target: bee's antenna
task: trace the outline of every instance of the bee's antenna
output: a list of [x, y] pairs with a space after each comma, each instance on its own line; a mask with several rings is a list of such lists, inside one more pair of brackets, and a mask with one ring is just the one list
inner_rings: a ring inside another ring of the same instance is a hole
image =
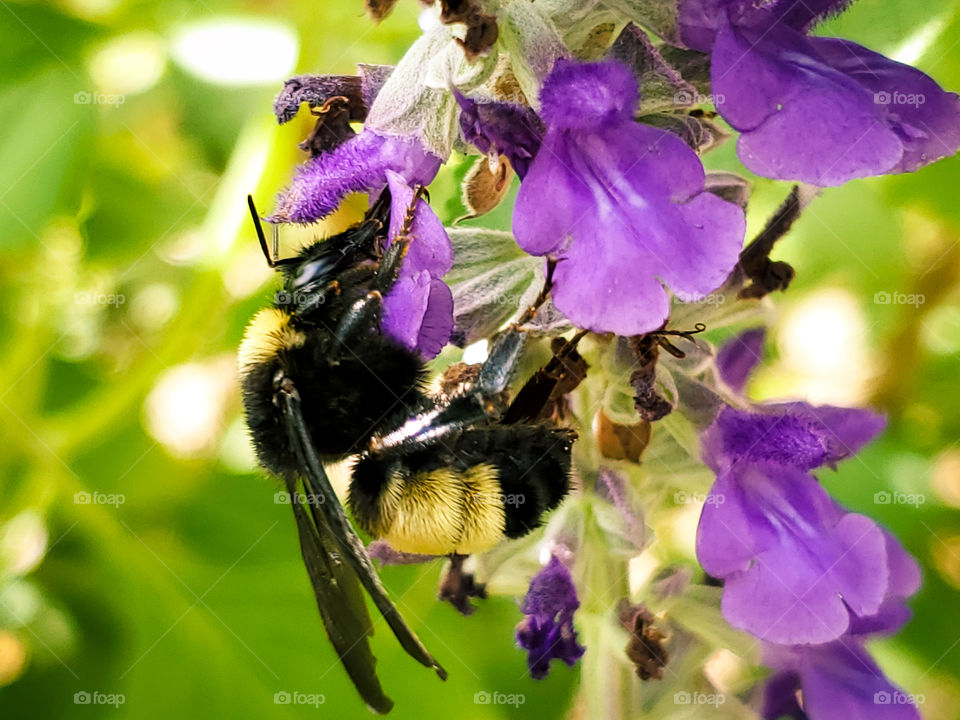
[[274, 258], [276, 257], [278, 246], [278, 235], [277, 228], [274, 226], [274, 253], [272, 256], [268, 247], [260, 216], [257, 211], [255, 205], [252, 195], [248, 195], [247, 200], [260, 245], [267, 263], [270, 268], [275, 268], [277, 264]]
[[[273, 257], [275, 258], [279, 258], [279, 228], [277, 224], [272, 224], [273, 236]], [[283, 264], [280, 260], [276, 259], [274, 261], [275, 264]]]

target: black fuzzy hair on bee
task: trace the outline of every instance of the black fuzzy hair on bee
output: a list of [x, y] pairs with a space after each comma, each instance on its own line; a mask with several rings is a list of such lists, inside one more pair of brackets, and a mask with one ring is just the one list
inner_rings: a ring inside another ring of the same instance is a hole
[[422, 389], [427, 371], [420, 356], [379, 331], [381, 301], [400, 265], [384, 267], [382, 244], [389, 221], [389, 195], [386, 190], [359, 224], [335, 236], [307, 246], [294, 257], [273, 262], [282, 272], [282, 289], [276, 293], [273, 305], [257, 314], [248, 327], [239, 354], [241, 385], [248, 426], [261, 464], [278, 476], [294, 473], [300, 468], [286, 436], [282, 413], [275, 400], [279, 374], [296, 379], [305, 420], [316, 451], [324, 461], [335, 461], [362, 449], [361, 443], [379, 424], [406, 417], [428, 403]]

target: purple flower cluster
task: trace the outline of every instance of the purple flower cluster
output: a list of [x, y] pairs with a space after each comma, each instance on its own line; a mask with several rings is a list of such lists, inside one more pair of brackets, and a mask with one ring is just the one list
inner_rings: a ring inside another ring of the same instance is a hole
[[[542, 84], [537, 112], [526, 106], [473, 98], [453, 89], [459, 108], [459, 135], [482, 154], [506, 156], [522, 181], [513, 216], [514, 237], [525, 252], [557, 261], [553, 302], [577, 327], [626, 335], [642, 334], [662, 326], [671, 302], [664, 285], [683, 301], [697, 301], [721, 285], [735, 266], [746, 228], [742, 209], [706, 190], [704, 169], [697, 154], [677, 134], [635, 120], [640, 98], [637, 77], [619, 61], [584, 63], [560, 58]], [[789, 0], [680, 0], [678, 37], [685, 46], [710, 55], [712, 97], [719, 114], [740, 133], [738, 148], [743, 163], [760, 176], [834, 186], [856, 177], [910, 171], [953, 153], [960, 147], [960, 99], [919, 71], [842, 39], [810, 36], [811, 26], [848, 4], [834, 0], [799, 3]], [[367, 129], [304, 163], [280, 198], [271, 221], [309, 224], [331, 213], [350, 192], [380, 192], [391, 173], [410, 187], [430, 184], [443, 160], [425, 148], [422, 138]], [[450, 336], [441, 332], [450, 322], [437, 320], [451, 302], [438, 285], [443, 267], [412, 269], [402, 286], [417, 297], [393, 308], [390, 331], [403, 343], [431, 357]], [[425, 317], [431, 324], [422, 334], [416, 326]], [[365, 102], [376, 102], [365, 86]], [[289, 116], [291, 100], [282, 107]]]
[[522, 606], [525, 618], [516, 628], [517, 643], [528, 652], [528, 665], [531, 676], [536, 679], [542, 679], [548, 674], [550, 663], [553, 659], [559, 659], [572, 667], [586, 650], [579, 644], [573, 625], [573, 615], [579, 604], [574, 584], [569, 572], [562, 562], [555, 556], [551, 556], [551, 560], [532, 580]]
[[[876, 717], [875, 693], [901, 693], [884, 677], [862, 646], [867, 635], [896, 631], [910, 616], [904, 601], [920, 587], [919, 568], [894, 537], [866, 516], [847, 511], [832, 499], [810, 471], [853, 455], [885, 426], [882, 418], [871, 411], [794, 402], [756, 406], [745, 410], [725, 407], [702, 436], [702, 456], [717, 476], [702, 513], [697, 535], [697, 556], [706, 572], [723, 580], [722, 614], [732, 625], [749, 632], [765, 642], [767, 663], [777, 671], [767, 686], [764, 717], [829, 718], [843, 707], [849, 717]], [[721, 352], [721, 371], [736, 370], [731, 384], [740, 384], [759, 354], [755, 334], [739, 338]], [[916, 718], [916, 708], [901, 702], [884, 718]], [[796, 689], [802, 689], [802, 713], [796, 699]]]
[[843, 10], [850, 0], [772, 0], [761, 4], [752, 0], [682, 0], [680, 8], [680, 38], [691, 48], [711, 54], [711, 90], [718, 113], [739, 132], [738, 150], [742, 162], [757, 175], [784, 180], [798, 180], [821, 186], [836, 186], [854, 178], [911, 171], [955, 153], [960, 145], [960, 97], [944, 91], [926, 74], [844, 39], [809, 36], [810, 28], [825, 17]]

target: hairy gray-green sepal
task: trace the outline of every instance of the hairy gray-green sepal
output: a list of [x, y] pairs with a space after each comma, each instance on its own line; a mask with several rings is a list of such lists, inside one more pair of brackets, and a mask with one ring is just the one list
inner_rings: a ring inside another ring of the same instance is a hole
[[623, 17], [649, 30], [664, 40], [671, 42], [677, 42], [678, 37], [677, 28], [677, 0], [605, 0], [604, 5], [622, 14]]
[[634, 24], [629, 24], [622, 31], [610, 50], [610, 57], [628, 66], [639, 80], [641, 95], [641, 112], [654, 112], [659, 110], [692, 105], [697, 100], [698, 90], [684, 79], [682, 75], [665, 60], [657, 47], [653, 45], [646, 33]]
[[456, 47], [450, 28], [439, 26], [422, 35], [411, 47], [380, 89], [367, 117], [366, 127], [385, 134], [417, 137], [426, 149], [445, 160], [450, 154], [459, 131], [457, 119], [459, 110], [455, 99], [445, 87], [436, 87], [435, 79], [441, 72], [433, 68], [434, 62], [446, 63], [450, 46]]
[[498, 17], [500, 24], [500, 43], [511, 55], [513, 72], [526, 98], [535, 109], [539, 108], [539, 92], [542, 81], [548, 76], [558, 58], [571, 56], [562, 41], [559, 33], [547, 15], [537, 6], [527, 0], [511, 0]]
[[445, 278], [453, 293], [456, 341], [460, 344], [469, 344], [491, 335], [533, 302], [543, 282], [542, 259], [526, 255], [518, 246], [510, 233], [479, 228], [452, 228], [447, 230], [454, 248], [455, 265]]

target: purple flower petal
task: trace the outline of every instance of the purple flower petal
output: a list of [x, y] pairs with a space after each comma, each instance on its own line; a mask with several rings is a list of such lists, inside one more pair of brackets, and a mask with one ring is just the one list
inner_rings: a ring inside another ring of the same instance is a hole
[[430, 286], [426, 309], [422, 318], [418, 335], [416, 345], [422, 356], [428, 359], [437, 356], [450, 339], [454, 325], [454, 305], [452, 291], [442, 279], [432, 279]]
[[765, 720], [782, 720], [782, 718], [791, 718], [791, 720], [808, 720], [799, 703], [798, 692], [800, 681], [799, 677], [796, 673], [788, 671], [775, 673], [768, 678], [764, 687], [763, 700], [761, 714]]
[[381, 320], [381, 326], [384, 332], [406, 347], [416, 348], [423, 319], [426, 313], [433, 280], [428, 272], [424, 270], [416, 273], [403, 272], [384, 300], [383, 312]]
[[442, 280], [432, 277], [427, 270], [414, 272], [402, 271], [399, 279], [384, 299], [381, 326], [383, 331], [408, 348], [418, 350], [425, 359], [436, 357], [449, 340], [453, 329], [453, 298], [449, 288]]
[[453, 302], [451, 290], [442, 280], [432, 278], [426, 270], [413, 274], [403, 274], [385, 298], [381, 323], [382, 330], [408, 348], [418, 350], [426, 360], [435, 357], [448, 342], [453, 328]]
[[[454, 258], [452, 244], [442, 223], [427, 202], [421, 198], [417, 201], [410, 230], [411, 239], [406, 257], [404, 259], [404, 267], [414, 271], [427, 270], [434, 277], [443, 277], [452, 267]], [[406, 216], [413, 201], [415, 192], [404, 177], [387, 169], [386, 175], [391, 195], [391, 211], [388, 237], [391, 243], [401, 231]]]
[[579, 606], [576, 589], [571, 576], [565, 565], [555, 556], [551, 556], [549, 563], [540, 570], [532, 580], [522, 605], [522, 612], [527, 615], [536, 615], [545, 619], [554, 617], [560, 614], [575, 611]]
[[833, 466], [838, 462], [855, 454], [882, 431], [887, 423], [884, 416], [869, 409], [847, 408], [832, 406], [816, 406], [803, 402], [765, 405], [767, 411], [775, 413], [786, 413], [809, 422], [810, 431], [817, 435], [824, 448], [826, 454], [821, 464]]
[[370, 130], [365, 130], [333, 150], [311, 159], [299, 167], [289, 187], [278, 196], [277, 205], [269, 222], [312, 223], [335, 211], [346, 195], [356, 192], [376, 192], [387, 185], [387, 170], [401, 175], [409, 185], [425, 185], [432, 181], [441, 163], [440, 158], [425, 150], [417, 139], [390, 135], [382, 135]]
[[540, 93], [541, 110], [540, 115], [549, 127], [560, 129], [598, 130], [609, 124], [620, 124], [633, 119], [633, 113], [639, 98], [637, 80], [626, 66], [616, 61], [583, 64], [560, 57], [556, 62]]
[[717, 29], [725, 17], [727, 7], [734, 3], [730, 0], [680, 0], [678, 7], [678, 33], [680, 41], [688, 48], [704, 52], [708, 52], [712, 49]]
[[887, 593], [887, 598], [875, 614], [853, 617], [849, 631], [849, 635], [892, 634], [901, 628], [910, 618], [912, 614], [905, 600], [919, 589], [921, 582], [920, 568], [916, 561], [892, 534], [884, 529], [890, 577]]
[[765, 515], [765, 508], [754, 501], [748, 491], [748, 486], [738, 481], [736, 474], [729, 470], [719, 474], [706, 499], [697, 530], [697, 557], [705, 571], [717, 578], [723, 578], [734, 573], [748, 571], [757, 553], [776, 544], [777, 540], [776, 530]]
[[854, 454], [884, 427], [884, 418], [870, 410], [811, 405], [801, 402], [760, 406], [751, 411], [725, 407], [702, 436], [702, 450], [705, 462], [717, 472], [738, 463], [766, 462], [804, 470], [811, 470], [824, 465], [831, 465]]
[[900, 173], [914, 171], [944, 157], [952, 156], [960, 146], [960, 98], [957, 94], [945, 91], [931, 78], [913, 67], [896, 62], [847, 40], [832, 38], [809, 38], [817, 51], [833, 68], [858, 82], [872, 97], [876, 110], [882, 119], [898, 136], [903, 146], [903, 155], [900, 163], [886, 172]]
[[[792, 717], [813, 720], [832, 720], [839, 717], [848, 720], [919, 720], [920, 716], [913, 698], [891, 683], [860, 643], [849, 638], [828, 644], [789, 648], [768, 647], [765, 656], [766, 662], [780, 671], [772, 677], [773, 685], [768, 685], [765, 700], [784, 699], [790, 690], [801, 690], [804, 712], [798, 716], [794, 708]], [[774, 701], [764, 707], [763, 717], [769, 720], [780, 717], [775, 711], [778, 703]], [[795, 684], [790, 688], [790, 679]]]
[[717, 354], [716, 363], [721, 379], [735, 392], [741, 395], [754, 368], [762, 360], [763, 345], [766, 335], [766, 328], [755, 328], [744, 332], [724, 344]]
[[464, 139], [485, 154], [493, 153], [505, 155], [521, 181], [527, 175], [531, 161], [539, 149], [542, 140], [543, 128], [535, 113], [528, 107], [499, 102], [478, 102], [463, 95], [455, 89], [454, 94], [461, 107], [460, 126]]
[[528, 667], [533, 678], [541, 679], [548, 674], [551, 660], [560, 659], [570, 666], [574, 665], [586, 650], [578, 644], [572, 621], [574, 612], [579, 606], [576, 590], [568, 570], [556, 556], [552, 556], [550, 562], [533, 578], [521, 609], [526, 617], [516, 628], [516, 639], [519, 645], [528, 651]]
[[843, 12], [854, 0], [805, 0], [801, 2], [797, 0], [775, 0], [766, 7], [772, 14], [791, 27], [798, 30], [806, 31], [819, 22]]
[[704, 191], [705, 174], [696, 154], [677, 137], [665, 131], [634, 123], [632, 116], [637, 94], [636, 80], [616, 61], [583, 65], [559, 60], [542, 91], [543, 116], [549, 125], [544, 141], [520, 189], [514, 213], [514, 233], [520, 246], [530, 254], [552, 254], [560, 260], [555, 275], [554, 303], [575, 325], [597, 331], [633, 335], [657, 329], [667, 317], [668, 299], [657, 278], [661, 278], [677, 293], [699, 298], [719, 286], [736, 264], [746, 225], [740, 208]]
[[661, 327], [669, 312], [669, 298], [654, 275], [637, 272], [645, 267], [649, 258], [630, 242], [631, 237], [624, 229], [611, 227], [605, 237], [592, 239], [578, 238], [561, 258], [554, 274], [554, 287], [552, 292], [553, 304], [577, 326], [599, 332], [612, 332], [629, 337]]
[[839, 185], [853, 178], [912, 170], [955, 152], [960, 145], [960, 98], [941, 90], [934, 81], [916, 69], [898, 63], [847, 41], [825, 38], [808, 38], [765, 12], [751, 16], [766, 18], [762, 23], [735, 25], [726, 17], [719, 26], [712, 51], [712, 88], [720, 114], [741, 134], [737, 149], [744, 164], [758, 174], [776, 179], [799, 180], [822, 186]]
[[843, 634], [850, 626], [850, 612], [865, 616], [879, 611], [887, 590], [889, 577], [885, 536], [878, 526], [867, 517], [842, 511], [813, 477], [803, 472], [774, 465], [753, 465], [734, 469], [720, 475], [702, 512], [697, 538], [697, 555], [706, 572], [725, 579], [722, 603], [723, 615], [732, 625], [767, 641], [786, 644], [830, 642]]
[[[409, 247], [397, 281], [384, 298], [381, 326], [384, 331], [406, 347], [418, 350], [425, 359], [435, 357], [449, 340], [453, 327], [453, 294], [441, 278], [452, 267], [453, 259], [452, 245], [440, 220], [423, 199], [417, 199], [410, 231]], [[391, 243], [400, 232], [416, 193], [400, 174], [387, 170], [385, 174], [391, 194], [391, 218], [388, 237]]]
[[889, 532], [885, 531], [885, 535], [890, 569], [890, 584], [889, 593], [896, 597], [906, 598], [917, 592], [922, 584], [922, 577], [920, 568], [917, 562], [903, 547], [899, 540]]

